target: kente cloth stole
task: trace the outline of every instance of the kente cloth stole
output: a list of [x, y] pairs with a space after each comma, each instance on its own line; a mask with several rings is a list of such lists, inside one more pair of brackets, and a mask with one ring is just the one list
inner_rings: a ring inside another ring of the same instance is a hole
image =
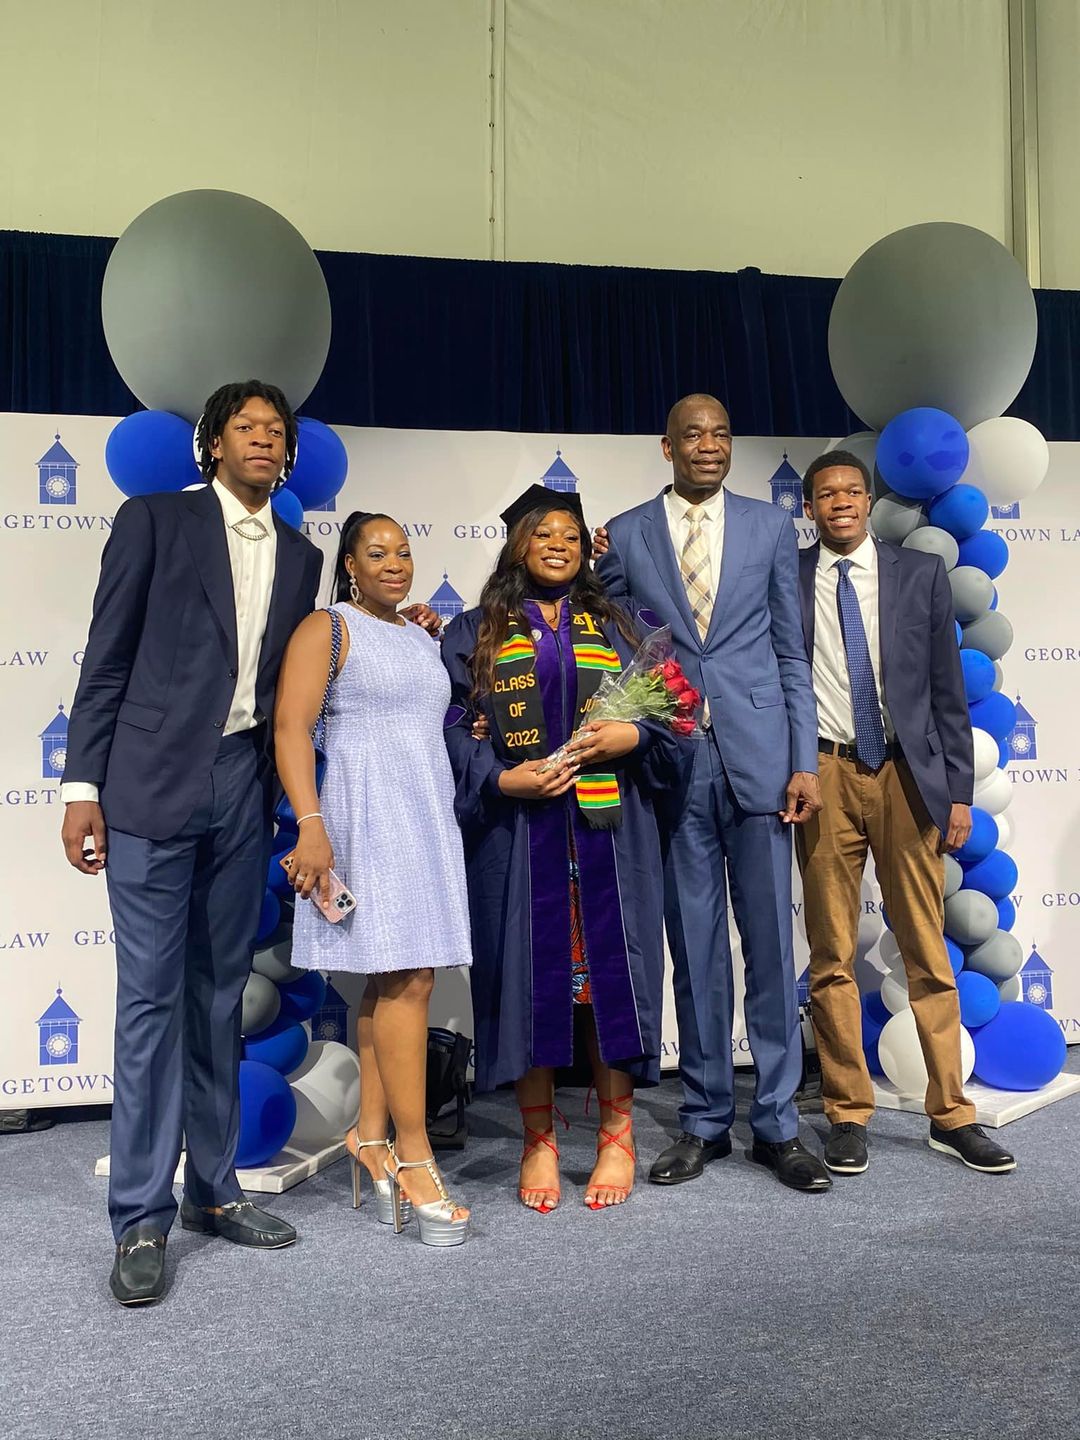
[[[545, 759], [550, 753], [542, 701], [536, 674], [536, 648], [523, 618], [511, 615], [507, 636], [497, 656], [492, 701], [496, 721], [505, 747], [516, 761]], [[587, 723], [594, 695], [605, 673], [619, 674], [624, 666], [594, 617], [585, 610], [571, 613], [571, 633], [577, 685], [577, 710], [573, 730]], [[591, 828], [612, 830], [621, 824], [621, 806], [617, 776], [591, 770], [580, 773], [575, 782], [576, 801]]]

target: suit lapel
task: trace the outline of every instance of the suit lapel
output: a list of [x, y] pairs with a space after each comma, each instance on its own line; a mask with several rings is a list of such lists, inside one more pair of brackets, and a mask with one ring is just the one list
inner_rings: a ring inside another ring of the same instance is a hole
[[882, 684], [887, 673], [895, 635], [898, 610], [900, 568], [895, 548], [874, 540], [878, 561], [879, 617], [879, 637], [882, 671]]
[[692, 636], [698, 638], [697, 626], [692, 613], [671, 538], [664, 496], [666, 492], [662, 492], [647, 507], [644, 518], [643, 531], [644, 540], [662, 581], [678, 613]]
[[298, 562], [298, 533], [279, 518], [275, 511], [274, 520], [276, 544], [275, 571], [270, 601], [260, 654], [259, 667], [260, 673], [268, 654], [280, 653], [289, 634], [279, 634], [283, 630], [291, 631], [296, 621], [297, 608], [294, 602], [303, 579], [303, 564]]
[[183, 522], [199, 579], [222, 628], [228, 654], [234, 667], [237, 663], [238, 647], [235, 602], [231, 568], [223, 516], [219, 501], [211, 486], [207, 485], [204, 490], [191, 492], [187, 508], [182, 512]]
[[813, 664], [816, 626], [816, 578], [820, 555], [820, 544], [815, 544], [800, 552], [800, 565], [799, 580], [803, 630], [808, 658]]
[[719, 583], [715, 590], [713, 607], [705, 643], [709, 643], [715, 635], [723, 612], [737, 588], [737, 583], [745, 561], [748, 526], [746, 511], [740, 496], [725, 490], [724, 503], [724, 535]]

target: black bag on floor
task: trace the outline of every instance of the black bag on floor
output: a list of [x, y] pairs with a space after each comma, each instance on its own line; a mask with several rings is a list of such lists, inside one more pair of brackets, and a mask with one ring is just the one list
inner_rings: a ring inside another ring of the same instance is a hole
[[471, 1100], [471, 1088], [467, 1079], [467, 1071], [472, 1045], [471, 1038], [443, 1028], [430, 1028], [428, 1032], [427, 1057], [426, 1112], [428, 1134], [434, 1148], [463, 1149], [467, 1138], [465, 1107]]

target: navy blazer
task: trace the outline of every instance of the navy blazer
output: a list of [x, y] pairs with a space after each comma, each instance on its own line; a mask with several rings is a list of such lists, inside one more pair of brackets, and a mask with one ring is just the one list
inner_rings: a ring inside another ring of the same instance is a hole
[[[107, 825], [125, 832], [161, 841], [178, 833], [196, 808], [215, 759], [235, 689], [238, 657], [233, 581], [221, 505], [212, 487], [196, 491], [156, 494], [130, 499], [119, 508], [104, 552], [80, 679], [70, 716], [64, 780], [97, 784]], [[286, 643], [298, 623], [314, 608], [323, 555], [312, 543], [275, 515], [276, 568], [256, 682], [256, 707], [271, 722], [279, 668]]]
[[690, 609], [668, 525], [665, 492], [608, 522], [610, 547], [595, 568], [611, 596], [654, 611], [658, 623], [670, 623], [677, 656], [690, 681], [708, 698], [714, 733], [726, 772], [741, 807], [748, 813], [773, 813], [784, 808], [786, 788], [793, 771], [818, 771], [816, 706], [800, 620], [797, 543], [790, 517], [775, 505], [725, 491], [725, 524], [721, 571], [708, 631], [703, 643]]
[[[884, 697], [903, 753], [932, 821], [943, 834], [947, 832], [951, 805], [973, 803], [973, 742], [956, 632], [951, 589], [941, 557], [875, 540], [878, 558], [879, 632]], [[815, 582], [821, 544], [815, 544], [800, 553], [800, 585], [807, 652], [814, 657], [816, 611]]]

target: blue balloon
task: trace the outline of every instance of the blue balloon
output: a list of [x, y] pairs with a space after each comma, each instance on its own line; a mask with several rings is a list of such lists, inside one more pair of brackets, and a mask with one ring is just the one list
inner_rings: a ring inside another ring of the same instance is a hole
[[1015, 923], [1016, 917], [1016, 907], [1010, 896], [997, 901], [998, 918], [998, 928], [1004, 931], [1011, 931]]
[[271, 500], [271, 505], [278, 516], [287, 524], [293, 528], [299, 530], [304, 522], [304, 510], [301, 500], [286, 487], [276, 491]]
[[985, 1024], [993, 1018], [1002, 1003], [996, 984], [985, 976], [973, 971], [964, 971], [955, 978], [960, 1006], [960, 1021], [968, 1030], [973, 1030]]
[[965, 957], [964, 952], [958, 944], [946, 935], [944, 939], [947, 954], [954, 976], [958, 975], [964, 966]]
[[1003, 739], [999, 744], [999, 758], [998, 762], [999, 768], [1004, 769], [1013, 757], [1007, 740]]
[[319, 971], [311, 970], [300, 978], [279, 986], [281, 997], [281, 1015], [300, 1021], [309, 1019], [322, 1006], [326, 991], [326, 980]]
[[954, 858], [966, 866], [972, 865], [988, 856], [996, 847], [998, 840], [998, 828], [995, 819], [987, 812], [976, 806], [971, 808], [972, 828], [970, 836], [963, 846], [955, 852]]
[[261, 943], [277, 928], [281, 915], [281, 907], [277, 894], [268, 889], [264, 894], [261, 907], [256, 935], [256, 943]]
[[878, 1043], [883, 1026], [871, 1014], [867, 1003], [873, 996], [862, 996], [862, 1042], [868, 1070], [873, 1075], [883, 1076], [884, 1072], [880, 1062], [878, 1050]]
[[926, 500], [939, 495], [956, 484], [968, 464], [969, 444], [963, 429], [955, 419], [943, 411], [928, 407], [918, 407], [901, 413], [887, 424], [879, 437], [876, 453], [876, 466], [892, 490], [907, 498]]
[[881, 1028], [891, 1019], [891, 1013], [885, 1005], [878, 991], [866, 993], [862, 998], [864, 1014]]
[[267, 1064], [252, 1060], [242, 1059], [239, 1066], [239, 1090], [240, 1112], [239, 1136], [235, 1160], [236, 1169], [263, 1166], [278, 1153], [288, 1141], [296, 1122], [296, 1100], [291, 1088], [281, 1073]]
[[966, 868], [961, 888], [977, 890], [991, 898], [995, 903], [1009, 896], [1015, 888], [1018, 878], [1018, 868], [1012, 857], [1002, 850], [995, 849], [983, 859]]
[[1002, 536], [990, 530], [981, 530], [960, 541], [958, 565], [970, 566], [983, 570], [992, 580], [997, 578], [1006, 568], [1009, 558], [1009, 546]]
[[964, 678], [965, 694], [969, 705], [974, 704], [992, 694], [996, 675], [993, 661], [980, 651], [972, 649], [961, 649], [960, 655]]
[[993, 692], [971, 706], [971, 726], [987, 731], [1000, 745], [1014, 729], [1016, 722], [1016, 705], [1001, 692]]
[[962, 646], [963, 636], [963, 628], [959, 622], [955, 622], [956, 637], [958, 646]]
[[1040, 1089], [1060, 1073], [1066, 1058], [1066, 1044], [1060, 1027], [1050, 1014], [1040, 1006], [1020, 1001], [1003, 1001], [996, 1015], [973, 1035], [976, 1055], [974, 1075], [984, 1083], [999, 1089], [1025, 1091]]
[[129, 497], [155, 493], [180, 491], [188, 486], [204, 483], [204, 478], [195, 461], [193, 450], [193, 426], [185, 420], [167, 411], [148, 410], [135, 413], [119, 421], [108, 437], [105, 449], [105, 463], [111, 477], [121, 491]]
[[979, 532], [989, 515], [989, 505], [981, 490], [972, 485], [961, 483], [954, 486], [931, 501], [928, 508], [929, 523], [946, 531], [958, 541], [963, 541]]
[[310, 510], [322, 506], [339, 493], [344, 484], [348, 469], [348, 457], [346, 449], [339, 436], [328, 426], [317, 420], [304, 417], [298, 419], [298, 440], [296, 461], [288, 480], [288, 489], [299, 499], [304, 510]]
[[243, 1040], [243, 1059], [260, 1062], [269, 1066], [284, 1075], [289, 1075], [299, 1067], [307, 1052], [309, 1042], [307, 1033], [300, 1021], [278, 1015], [273, 1023], [256, 1036]]

